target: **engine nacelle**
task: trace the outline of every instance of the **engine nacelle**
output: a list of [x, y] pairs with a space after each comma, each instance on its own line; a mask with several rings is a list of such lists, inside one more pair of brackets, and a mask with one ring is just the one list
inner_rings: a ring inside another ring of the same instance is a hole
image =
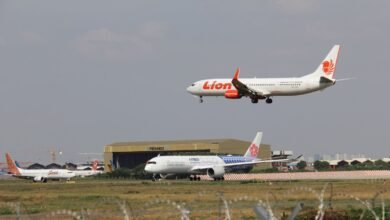
[[207, 175], [212, 178], [219, 178], [224, 176], [225, 172], [225, 171], [224, 167], [217, 166], [219, 167], [215, 167], [207, 169]]
[[238, 90], [227, 90], [224, 95], [226, 97], [224, 98], [233, 99], [240, 99], [242, 97], [239, 93]]
[[44, 180], [45, 179], [41, 176], [35, 176], [33, 180], [35, 182], [40, 182]]

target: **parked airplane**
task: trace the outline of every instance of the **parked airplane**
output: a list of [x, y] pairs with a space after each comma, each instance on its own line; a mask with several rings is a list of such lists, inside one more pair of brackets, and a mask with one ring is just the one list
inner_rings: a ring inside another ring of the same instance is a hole
[[17, 166], [8, 153], [6, 153], [6, 159], [8, 167], [9, 173], [16, 177], [28, 179], [32, 179], [35, 182], [47, 182], [48, 179], [52, 179], [56, 180], [63, 179], [69, 180], [71, 178], [75, 176], [75, 173], [69, 170], [63, 169], [23, 169]]
[[92, 165], [92, 169], [90, 170], [72, 170], [75, 174], [77, 176], [83, 177], [96, 175], [104, 172], [101, 172], [103, 171], [97, 170], [98, 165], [98, 161], [96, 160], [95, 160]]
[[258, 132], [253, 141], [243, 156], [213, 156], [209, 155], [205, 156], [160, 156], [152, 158], [147, 162], [144, 170], [149, 173], [153, 173], [153, 181], [158, 177], [164, 178], [169, 175], [186, 174], [190, 175], [190, 180], [200, 180], [200, 177], [196, 176], [199, 174], [206, 174], [215, 180], [224, 180], [224, 174], [229, 171], [241, 169], [251, 169], [256, 164], [274, 162], [293, 161], [290, 159], [266, 160], [262, 160], [257, 157], [262, 136], [262, 132]]
[[187, 88], [187, 91], [192, 94], [200, 97], [200, 102], [203, 103], [203, 96], [223, 96], [228, 99], [239, 99], [243, 97], [250, 97], [252, 102], [257, 104], [259, 99], [265, 99], [266, 103], [270, 104], [272, 101], [271, 97], [276, 96], [290, 96], [301, 95], [317, 91], [322, 90], [335, 84], [336, 80], [334, 78], [340, 46], [335, 44], [326, 57], [313, 73], [301, 77], [293, 78], [245, 78], [239, 79], [240, 69], [238, 68], [233, 78], [234, 79], [208, 79], [195, 82]]

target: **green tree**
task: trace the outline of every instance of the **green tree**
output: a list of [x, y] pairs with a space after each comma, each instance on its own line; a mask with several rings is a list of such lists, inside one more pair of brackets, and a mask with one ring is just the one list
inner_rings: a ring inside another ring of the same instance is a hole
[[330, 164], [326, 161], [315, 161], [314, 163], [314, 167], [315, 169], [320, 171], [323, 170], [329, 170], [330, 166]]
[[375, 162], [375, 166], [384, 166], [382, 167], [387, 166], [387, 163], [380, 159], [381, 160], [376, 160]]
[[307, 166], [307, 162], [302, 160], [301, 161], [297, 163], [297, 168], [300, 170], [304, 170]]

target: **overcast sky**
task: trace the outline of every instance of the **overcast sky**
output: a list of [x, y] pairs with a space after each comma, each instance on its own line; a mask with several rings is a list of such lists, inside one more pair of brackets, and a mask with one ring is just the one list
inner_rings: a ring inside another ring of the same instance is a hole
[[[37, 1], [0, 1], [0, 153], [11, 152], [16, 160], [50, 162], [49, 150], [55, 147], [63, 152], [58, 162], [87, 160], [80, 152], [102, 152], [105, 144], [121, 141], [221, 138], [252, 139], [257, 131], [264, 131], [263, 142], [272, 145], [274, 149], [287, 149], [306, 156], [314, 154], [361, 153], [374, 157], [389, 156], [389, 106], [390, 16], [390, 1], [322, 1], [308, 0], [286, 1], [279, 0], [251, 1], [114, 1]], [[262, 102], [254, 106], [249, 99], [229, 100], [222, 98], [206, 98], [203, 104], [186, 92], [186, 87], [195, 81], [207, 78], [231, 78], [237, 66], [241, 68], [241, 77], [282, 77], [299, 76], [313, 72], [334, 44], [342, 44], [335, 78], [357, 77], [355, 80], [340, 82], [324, 91], [296, 97], [275, 97], [272, 105]]]

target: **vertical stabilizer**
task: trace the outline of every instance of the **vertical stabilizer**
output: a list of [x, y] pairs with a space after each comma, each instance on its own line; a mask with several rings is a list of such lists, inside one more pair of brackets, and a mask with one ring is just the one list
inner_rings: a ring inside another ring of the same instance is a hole
[[97, 171], [98, 163], [98, 162], [96, 159], [94, 162], [93, 160], [92, 169], [93, 171]]
[[15, 164], [11, 157], [7, 152], [6, 155], [6, 159], [9, 172], [10, 173], [14, 175], [20, 175], [20, 173], [19, 169]]
[[316, 71], [311, 74], [304, 76], [305, 77], [311, 77], [320, 79], [321, 78], [325, 78], [330, 80], [333, 81], [339, 54], [340, 49], [340, 45], [334, 45], [333, 47], [325, 58], [317, 68]]
[[254, 139], [244, 155], [244, 157], [257, 157], [258, 155], [260, 145], [262, 137], [262, 132], [257, 132], [257, 133]]

